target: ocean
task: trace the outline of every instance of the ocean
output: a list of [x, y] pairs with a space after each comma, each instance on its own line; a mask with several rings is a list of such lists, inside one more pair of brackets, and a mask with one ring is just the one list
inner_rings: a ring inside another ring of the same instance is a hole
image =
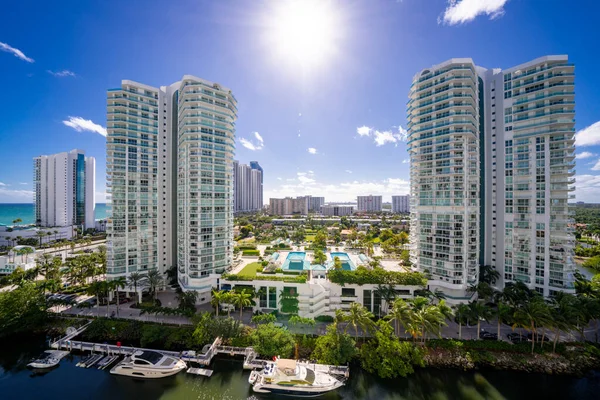
[[[33, 204], [29, 203], [0, 203], [0, 224], [7, 225], [13, 225], [14, 220], [19, 218], [23, 221], [19, 224], [34, 224], [35, 220], [33, 212]], [[102, 219], [106, 218], [106, 203], [96, 203], [95, 219]]]

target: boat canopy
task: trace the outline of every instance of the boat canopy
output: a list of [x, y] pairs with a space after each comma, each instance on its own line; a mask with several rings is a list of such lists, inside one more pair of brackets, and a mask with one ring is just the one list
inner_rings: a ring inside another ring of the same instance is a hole
[[287, 375], [294, 375], [296, 370], [296, 364], [297, 366], [296, 360], [288, 359], [278, 359], [277, 362], [277, 368]]

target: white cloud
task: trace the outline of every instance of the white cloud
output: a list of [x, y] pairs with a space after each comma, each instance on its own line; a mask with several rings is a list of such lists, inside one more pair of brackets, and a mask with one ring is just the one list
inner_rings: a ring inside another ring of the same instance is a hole
[[315, 182], [315, 179], [313, 178], [314, 174], [312, 170], [307, 172], [298, 172], [297, 174], [298, 178], [297, 178], [300, 183], [306, 185], [306, 184], [310, 184]]
[[[600, 175], [576, 175], [576, 188], [575, 193], [576, 197], [576, 201], [582, 201], [590, 203], [597, 203], [600, 196]], [[569, 201], [575, 201], [574, 199]]]
[[575, 141], [577, 146], [590, 146], [600, 144], [600, 121], [599, 121], [579, 131], [575, 135]]
[[577, 159], [584, 159], [596, 156], [596, 155], [597, 154], [585, 151], [584, 152], [578, 153], [576, 156]]
[[311, 148], [313, 147], [307, 149], [307, 150], [309, 153], [315, 155], [313, 154], [317, 154], [317, 149], [315, 148]]
[[598, 160], [595, 164], [591, 169], [591, 170], [596, 171], [600, 170], [600, 160]]
[[28, 183], [26, 182], [21, 182], [18, 184], [23, 185], [28, 185]]
[[410, 162], [410, 159], [403, 159], [402, 162], [404, 164], [406, 164]]
[[472, 21], [479, 15], [488, 15], [492, 19], [500, 17], [504, 14], [504, 6], [508, 0], [448, 0], [448, 5], [442, 16], [437, 19], [439, 24], [443, 23], [449, 25], [463, 24]]
[[7, 44], [2, 42], [0, 42], [0, 50], [6, 52], [11, 53], [16, 57], [24, 61], [31, 63], [35, 62], [34, 61], [33, 59], [28, 57], [20, 50], [16, 48], [14, 48]]
[[2, 182], [0, 182], [0, 186], [8, 186], [8, 185]]
[[15, 203], [26, 202], [30, 203], [33, 200], [34, 192], [29, 190], [18, 190], [8, 189], [3, 186], [0, 186], [0, 203]]
[[345, 170], [346, 173], [352, 174], [352, 171], [350, 170]]
[[56, 71], [47, 70], [48, 73], [56, 77], [74, 77], [77, 75], [73, 72], [68, 70]]
[[80, 117], [75, 117], [69, 116], [67, 120], [62, 121], [64, 125], [71, 127], [79, 132], [88, 131], [97, 133], [103, 136], [107, 135], [106, 129], [100, 125], [97, 124], [90, 120], [86, 120]]
[[98, 203], [106, 203], [106, 197], [107, 193], [105, 192], [100, 192], [96, 191], [95, 194], [95, 202]]
[[388, 143], [392, 143], [396, 145], [396, 147], [399, 142], [403, 142], [407, 140], [407, 131], [402, 126], [394, 127], [392, 129], [381, 131], [371, 128], [364, 126], [357, 128], [357, 132], [360, 137], [373, 137], [376, 146], [382, 146]]
[[264, 141], [261, 135], [257, 132], [253, 132], [253, 137], [254, 135], [255, 140], [249, 140], [244, 138], [240, 138], [240, 143], [245, 147], [248, 149], [253, 151], [260, 150], [264, 147]]
[[283, 179], [281, 177], [277, 177], [277, 180], [281, 181]]
[[366, 126], [362, 126], [357, 128], [357, 132], [359, 135], [360, 136], [370, 136], [371, 131], [372, 129]]

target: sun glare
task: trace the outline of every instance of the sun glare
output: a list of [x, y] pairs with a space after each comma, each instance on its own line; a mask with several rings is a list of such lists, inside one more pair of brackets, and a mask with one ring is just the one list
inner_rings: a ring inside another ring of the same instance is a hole
[[331, 60], [337, 50], [341, 33], [341, 29], [338, 19], [339, 15], [332, 7], [330, 2], [326, 0], [283, 0], [275, 3], [268, 17], [270, 28], [268, 34], [269, 43], [277, 56], [306, 68], [314, 67]]

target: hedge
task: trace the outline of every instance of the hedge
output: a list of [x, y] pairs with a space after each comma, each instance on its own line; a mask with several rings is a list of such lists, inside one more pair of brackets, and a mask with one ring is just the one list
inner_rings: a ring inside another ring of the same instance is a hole
[[275, 281], [281, 281], [289, 283], [306, 283], [307, 276], [303, 274], [296, 276], [267, 276], [263, 275], [259, 276], [243, 276], [235, 274], [223, 274], [221, 277], [222, 280], [235, 281], [252, 281], [256, 280]]
[[247, 250], [243, 250], [242, 253], [243, 256], [260, 256], [260, 251], [258, 250], [253, 249], [249, 249]]
[[341, 285], [348, 284], [355, 284], [359, 285], [370, 284], [384, 284], [399, 285], [424, 286], [428, 283], [424, 275], [418, 272], [407, 272], [389, 271], [379, 267], [371, 270], [360, 265], [355, 271], [339, 270], [332, 270], [327, 274], [330, 281]]

